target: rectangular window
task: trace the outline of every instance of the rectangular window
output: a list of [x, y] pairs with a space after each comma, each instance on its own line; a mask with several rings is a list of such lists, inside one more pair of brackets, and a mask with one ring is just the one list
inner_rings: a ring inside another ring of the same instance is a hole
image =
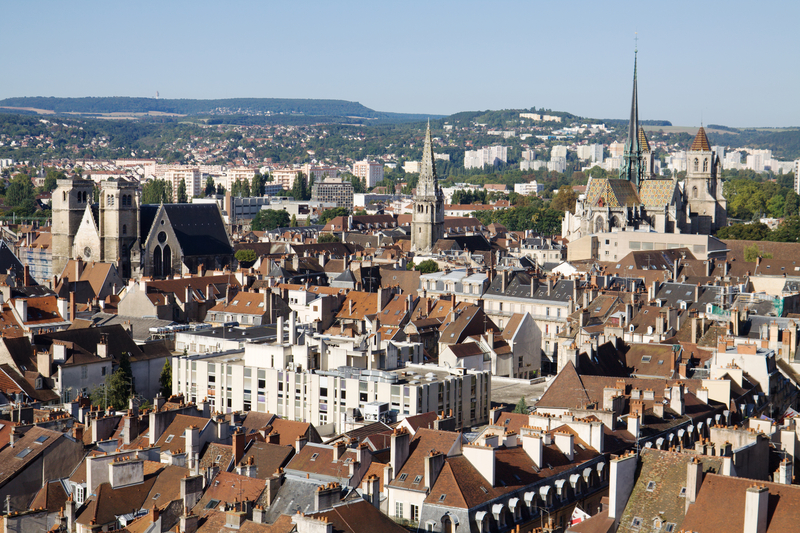
[[396, 502], [395, 515], [398, 518], [403, 518], [403, 503], [401, 502]]
[[419, 522], [419, 506], [411, 504], [410, 508], [411, 512], [411, 520], [415, 522]]

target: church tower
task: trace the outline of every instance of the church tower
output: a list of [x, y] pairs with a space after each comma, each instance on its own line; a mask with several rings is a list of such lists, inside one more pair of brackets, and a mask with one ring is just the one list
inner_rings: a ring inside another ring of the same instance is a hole
[[637, 72], [637, 63], [638, 49], [635, 53], [632, 100], [629, 125], [628, 137], [624, 146], [623, 160], [620, 169], [620, 178], [625, 179], [631, 182], [638, 188], [640, 181], [646, 177], [646, 164], [642, 146], [640, 140], [640, 133], [638, 113]]
[[419, 178], [415, 192], [411, 227], [411, 236], [412, 250], [418, 252], [429, 252], [437, 241], [444, 236], [444, 197], [437, 178], [432, 150], [430, 124], [428, 123], [425, 139]]
[[99, 231], [101, 239], [101, 261], [116, 264], [123, 278], [129, 278], [131, 274], [131, 262], [130, 257], [131, 251], [138, 238], [138, 228], [139, 202], [136, 185], [124, 179], [117, 180], [112, 179], [101, 182]]
[[57, 187], [52, 195], [52, 270], [54, 274], [60, 275], [67, 263], [72, 258], [74, 241], [87, 208], [93, 201], [93, 181], [79, 178], [67, 178], [57, 180]]
[[687, 152], [687, 173], [685, 183], [685, 190], [691, 223], [691, 233], [710, 234], [727, 225], [727, 203], [723, 195], [721, 176], [721, 164], [718, 157], [712, 150], [703, 126], [701, 126], [690, 148]]

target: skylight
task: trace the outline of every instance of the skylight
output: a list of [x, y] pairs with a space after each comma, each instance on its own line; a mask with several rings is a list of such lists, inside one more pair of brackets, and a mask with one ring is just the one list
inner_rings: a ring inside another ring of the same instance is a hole
[[312, 461], [315, 461], [319, 454], [318, 453], [314, 453], [314, 455], [313, 453], [310, 460]]
[[171, 443], [174, 437], [174, 435], [169, 435], [165, 441], [165, 443]]
[[421, 475], [417, 475], [414, 480], [413, 483], [414, 484], [419, 484], [421, 481], [423, 476]]
[[641, 362], [644, 364], [648, 363], [651, 361], [651, 357], [650, 355], [646, 355], [642, 357]]
[[399, 476], [398, 480], [402, 482], [403, 480], [404, 482], [407, 477], [407, 475], [408, 474], [404, 473]]
[[22, 459], [26, 457], [32, 450], [31, 448], [27, 448], [23, 450], [16, 454], [16, 457]]
[[39, 437], [35, 440], [36, 443], [41, 444], [48, 440], [49, 437], [44, 435]]
[[653, 492], [656, 486], [656, 483], [653, 481], [649, 481], [647, 485], [646, 491]]

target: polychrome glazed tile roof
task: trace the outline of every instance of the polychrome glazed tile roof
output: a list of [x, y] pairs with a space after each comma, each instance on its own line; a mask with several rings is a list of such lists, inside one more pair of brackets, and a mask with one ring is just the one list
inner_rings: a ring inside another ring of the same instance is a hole
[[634, 186], [630, 181], [622, 179], [596, 179], [592, 178], [587, 189], [587, 201], [590, 206], [595, 207], [618, 207], [638, 205], [640, 202]]
[[671, 179], [649, 179], [641, 181], [639, 193], [639, 197], [643, 205], [651, 208], [655, 207], [662, 208], [671, 204], [675, 194], [677, 183]]

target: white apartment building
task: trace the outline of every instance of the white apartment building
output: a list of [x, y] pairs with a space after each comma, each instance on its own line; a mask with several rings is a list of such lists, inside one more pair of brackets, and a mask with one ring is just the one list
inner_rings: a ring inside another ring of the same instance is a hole
[[300, 169], [295, 169], [288, 168], [284, 169], [275, 169], [270, 172], [273, 183], [278, 183], [282, 186], [283, 190], [291, 190], [297, 177], [301, 171]]
[[419, 161], [405, 161], [403, 165], [403, 170], [407, 173], [420, 173], [420, 166], [421, 166]]
[[225, 186], [226, 190], [230, 191], [237, 180], [248, 183], [252, 187], [252, 180], [257, 170], [246, 167], [235, 167], [228, 169], [225, 175]]
[[353, 175], [365, 181], [367, 188], [371, 188], [384, 179], [384, 167], [382, 163], [364, 160], [354, 163], [353, 168]]
[[528, 196], [529, 195], [535, 195], [544, 190], [544, 185], [539, 185], [536, 180], [529, 183], [519, 183], [514, 185], [514, 191], [515, 193]]
[[500, 162], [507, 163], [507, 154], [508, 148], [504, 146], [492, 146], [470, 151], [465, 151], [464, 167], [468, 169], [471, 168], [482, 168], [487, 165], [494, 165]]
[[741, 159], [742, 153], [738, 151], [733, 151], [726, 154], [724, 159], [723, 168], [727, 169], [738, 170], [742, 168]]
[[174, 167], [167, 170], [164, 175], [164, 179], [172, 185], [173, 195], [173, 201], [177, 201], [178, 190], [182, 180], [185, 183], [187, 198], [204, 195], [204, 184], [202, 181], [202, 176], [199, 168], [193, 167]]
[[491, 377], [488, 371], [447, 370], [431, 365], [410, 365], [395, 371], [368, 370], [350, 367], [328, 371], [309, 371], [288, 361], [276, 361], [273, 368], [265, 351], [269, 345], [245, 343], [244, 349], [233, 353], [177, 356], [173, 357], [173, 391], [193, 401], [207, 397], [211, 409], [228, 413], [240, 410], [274, 413], [289, 420], [309, 422], [318, 425], [334, 423], [338, 432], [342, 432], [349, 410], [351, 419], [354, 410], [364, 413], [369, 402], [388, 403], [393, 418], [400, 419], [432, 411], [445, 412], [452, 410], [458, 428], [484, 424], [488, 421], [491, 392]]
[[310, 187], [312, 183], [323, 181], [327, 178], [337, 178], [339, 175], [339, 170], [337, 167], [306, 164], [302, 166], [302, 171], [306, 176], [307, 182], [307, 186]]
[[568, 149], [566, 145], [556, 145], [551, 148], [551, 160], [557, 158], [561, 157], [566, 158]]
[[521, 150], [521, 159], [525, 161], [532, 161], [536, 159], [536, 155], [534, 150], [531, 149]]
[[794, 188], [797, 193], [800, 194], [800, 159], [794, 161]]
[[553, 171], [561, 173], [565, 173], [567, 165], [566, 157], [554, 157], [547, 163], [547, 167], [548, 171]]
[[616, 141], [609, 145], [609, 152], [611, 157], [619, 156], [619, 157], [623, 156], [624, 152], [624, 144]]

